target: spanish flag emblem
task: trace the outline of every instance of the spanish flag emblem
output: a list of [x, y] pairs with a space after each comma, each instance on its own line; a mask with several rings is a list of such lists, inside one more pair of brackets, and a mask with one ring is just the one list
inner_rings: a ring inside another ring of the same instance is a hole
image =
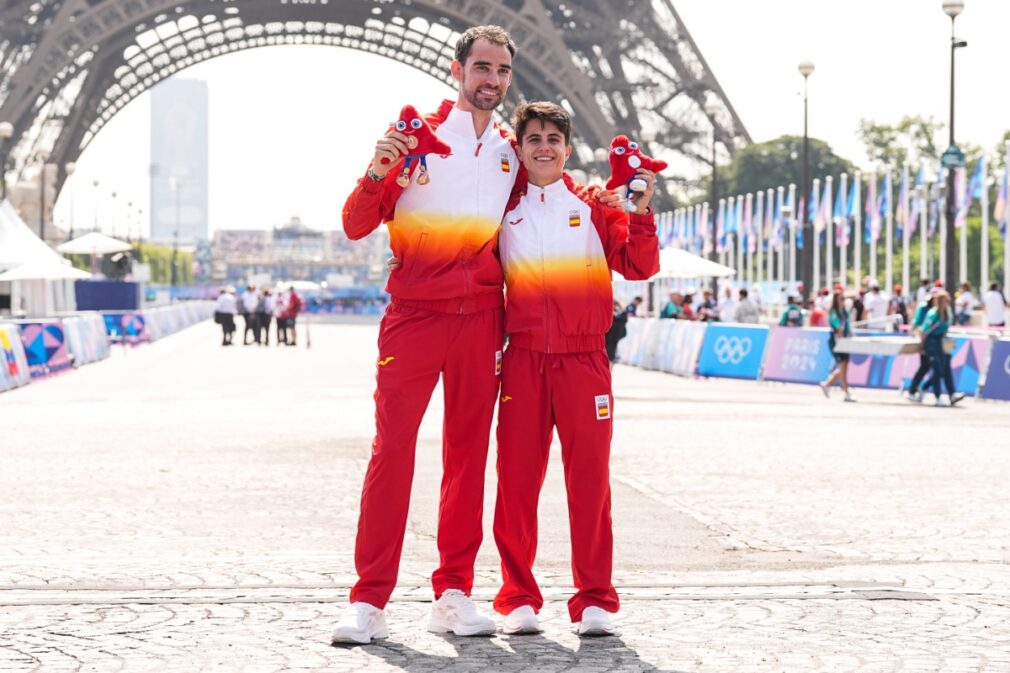
[[500, 164], [502, 172], [509, 173], [511, 169], [509, 158], [507, 154], [501, 154], [500, 159]]
[[611, 419], [610, 400], [609, 395], [600, 395], [595, 396], [596, 416], [597, 420], [607, 420]]
[[576, 227], [580, 226], [581, 222], [581, 216], [579, 210], [572, 210], [569, 214], [569, 227]]

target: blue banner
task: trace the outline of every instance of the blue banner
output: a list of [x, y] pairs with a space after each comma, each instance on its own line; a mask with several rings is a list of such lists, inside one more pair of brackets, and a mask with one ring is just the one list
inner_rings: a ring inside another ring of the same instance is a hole
[[768, 336], [768, 327], [762, 326], [712, 323], [708, 326], [702, 346], [698, 366], [698, 373], [703, 376], [723, 377], [745, 379], [758, 379]]
[[990, 399], [1010, 401], [1010, 340], [998, 340], [992, 348], [985, 384], [980, 396], [985, 399]]
[[763, 377], [766, 380], [797, 383], [817, 383], [826, 379], [834, 364], [834, 359], [828, 346], [829, 330], [819, 328], [800, 328], [778, 327], [773, 330], [768, 344]]

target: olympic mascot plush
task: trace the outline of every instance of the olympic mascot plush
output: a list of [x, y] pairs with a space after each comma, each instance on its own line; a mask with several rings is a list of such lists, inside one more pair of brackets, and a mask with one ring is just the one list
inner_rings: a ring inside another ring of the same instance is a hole
[[[419, 163], [417, 182], [421, 186], [429, 183], [430, 177], [427, 172], [426, 155], [432, 153], [447, 155], [451, 153], [451, 147], [438, 138], [425, 120], [421, 117], [413, 106], [407, 105], [402, 109], [398, 120], [390, 126], [407, 137], [408, 153], [405, 158], [403, 167], [395, 182], [401, 187], [405, 188], [410, 184], [411, 171], [415, 161]], [[388, 159], [383, 161], [388, 164]]]
[[610, 146], [609, 159], [611, 170], [611, 176], [606, 185], [606, 189], [613, 189], [623, 185], [627, 186], [628, 190], [626, 194], [627, 198], [624, 205], [627, 210], [633, 210], [634, 206], [630, 200], [631, 192], [640, 192], [646, 190], [647, 184], [645, 180], [635, 178], [638, 169], [641, 168], [658, 173], [667, 168], [668, 164], [660, 160], [655, 160], [641, 153], [638, 143], [632, 141], [622, 134], [613, 139]]

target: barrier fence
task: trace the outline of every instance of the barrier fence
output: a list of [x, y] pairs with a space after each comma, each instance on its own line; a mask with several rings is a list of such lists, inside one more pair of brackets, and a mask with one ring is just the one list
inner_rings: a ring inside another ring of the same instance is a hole
[[[799, 328], [643, 318], [628, 320], [626, 337], [618, 344], [617, 357], [621, 363], [687, 376], [719, 377], [810, 384], [825, 380], [835, 364], [829, 348], [829, 330], [822, 328]], [[956, 391], [986, 399], [1010, 400], [1010, 339], [997, 340], [994, 336], [948, 333], [955, 346], [951, 355], [951, 365]], [[919, 354], [887, 355], [851, 354], [847, 380], [851, 386], [898, 390], [907, 387], [919, 364]], [[887, 336], [887, 333], [861, 331], [861, 335]]]
[[23, 385], [33, 379], [47, 376], [98, 361], [109, 356], [111, 345], [115, 343], [136, 343], [154, 341], [212, 317], [214, 301], [194, 301], [139, 311], [89, 312], [37, 320], [18, 320], [0, 325], [0, 392]]

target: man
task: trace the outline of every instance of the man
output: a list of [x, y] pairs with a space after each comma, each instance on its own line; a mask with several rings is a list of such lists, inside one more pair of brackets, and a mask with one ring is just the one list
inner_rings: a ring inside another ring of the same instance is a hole
[[915, 299], [917, 305], [918, 305], [927, 300], [930, 296], [930, 290], [931, 290], [929, 278], [923, 277], [920, 281], [920, 285], [917, 289]]
[[702, 292], [704, 298], [697, 312], [698, 319], [704, 321], [718, 321], [720, 317], [719, 312], [719, 308], [711, 290], [706, 289]]
[[679, 292], [671, 292], [669, 295], [669, 300], [664, 306], [659, 317], [662, 319], [675, 319], [681, 317], [683, 313], [681, 306], [683, 299]]
[[722, 301], [719, 305], [719, 319], [724, 322], [735, 322], [738, 304], [737, 300], [733, 297], [733, 287], [727, 286], [724, 291], [724, 297]]
[[983, 297], [986, 325], [991, 328], [1001, 328], [1005, 326], [1005, 321], [1006, 309], [1010, 304], [1008, 304], [1005, 297], [1000, 291], [998, 283], [993, 282], [988, 290]]
[[395, 586], [407, 517], [418, 427], [440, 375], [444, 387], [443, 474], [437, 536], [440, 562], [431, 579], [435, 597], [427, 629], [469, 636], [494, 633], [494, 620], [478, 612], [469, 597], [473, 579], [473, 563], [482, 539], [483, 486], [491, 420], [499, 387], [503, 334], [503, 274], [495, 252], [497, 233], [520, 166], [511, 141], [492, 119], [511, 82], [515, 45], [506, 31], [493, 25], [468, 29], [459, 38], [451, 71], [460, 88], [456, 102], [446, 101], [426, 120], [453, 150], [448, 156], [427, 156], [428, 185], [412, 179], [404, 189], [395, 182], [408, 152], [407, 137], [393, 129], [377, 142], [372, 164], [347, 201], [342, 215], [348, 238], [361, 239], [387, 220], [392, 251], [400, 263], [392, 271], [386, 288], [392, 298], [381, 323], [378, 342], [375, 439], [363, 487], [355, 553], [358, 580], [350, 592], [350, 604], [332, 634], [333, 642], [365, 643], [388, 635], [383, 610]]
[[749, 298], [749, 294], [746, 288], [739, 289], [739, 302], [735, 314], [735, 320], [737, 323], [750, 324], [757, 324], [760, 320], [760, 314], [757, 305]]
[[643, 302], [643, 298], [641, 296], [637, 296], [633, 298], [632, 302], [627, 305], [626, 310], [629, 317], [636, 317], [640, 314], [638, 312], [640, 307]]
[[881, 290], [878, 282], [874, 279], [870, 281], [870, 290], [865, 301], [867, 312], [868, 327], [876, 329], [885, 329], [891, 323], [888, 317], [890, 308], [890, 303], [888, 298]]
[[257, 310], [259, 302], [259, 297], [254, 286], [250, 284], [243, 293], [240, 298], [241, 304], [241, 310], [244, 320], [244, 328], [243, 345], [250, 345], [249, 337], [251, 331], [257, 344], [259, 344], [260, 338], [257, 316]]
[[498, 427], [498, 487], [494, 531], [502, 561], [503, 586], [494, 600], [495, 609], [505, 616], [504, 633], [534, 633], [540, 630], [537, 613], [544, 603], [532, 569], [537, 543], [537, 505], [546, 470], [553, 431], [557, 427], [564, 464], [570, 526], [575, 594], [568, 603], [570, 617], [580, 635], [613, 635], [609, 614], [619, 611], [619, 599], [611, 581], [613, 542], [610, 509], [609, 457], [612, 432], [613, 401], [610, 370], [604, 348], [605, 335], [612, 319], [611, 269], [629, 280], [645, 280], [659, 271], [659, 245], [650, 204], [656, 174], [639, 168], [647, 189], [632, 196], [633, 214], [597, 203], [590, 190], [576, 185], [562, 170], [570, 153], [571, 117], [555, 103], [539, 102], [519, 105], [513, 123], [530, 186], [504, 216], [499, 245], [506, 278], [507, 302], [505, 325], [510, 341], [504, 356]]
[[780, 318], [779, 326], [790, 327], [803, 327], [803, 312], [797, 303], [797, 298], [791, 295], [787, 299], [787, 304]]
[[281, 318], [285, 324], [285, 343], [289, 346], [297, 346], [296, 326], [297, 317], [304, 307], [304, 302], [293, 287], [289, 287], [284, 304], [284, 311]]
[[961, 284], [960, 289], [955, 304], [955, 311], [954, 324], [963, 326], [971, 324], [971, 317], [974, 306], [974, 297], [969, 283], [966, 282]]

